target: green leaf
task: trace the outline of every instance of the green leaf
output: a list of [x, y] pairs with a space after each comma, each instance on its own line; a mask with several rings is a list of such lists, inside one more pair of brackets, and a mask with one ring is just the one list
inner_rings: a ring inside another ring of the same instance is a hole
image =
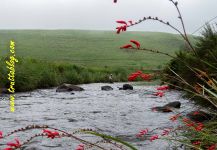
[[128, 143], [123, 141], [118, 138], [113, 137], [108, 135], [103, 134], [92, 131], [81, 131], [81, 132], [94, 135], [100, 137], [104, 139], [107, 139], [115, 141], [122, 144], [126, 146], [132, 150], [138, 150], [136, 148]]

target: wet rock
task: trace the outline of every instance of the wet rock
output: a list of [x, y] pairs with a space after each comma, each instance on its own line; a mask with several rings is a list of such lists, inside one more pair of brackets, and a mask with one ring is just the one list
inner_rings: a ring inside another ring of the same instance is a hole
[[181, 107], [181, 103], [178, 101], [174, 101], [176, 102], [171, 102], [163, 106], [164, 107], [176, 108], [180, 108]]
[[152, 109], [153, 111], [162, 112], [173, 112], [171, 111], [173, 110], [168, 107], [153, 107]]
[[201, 111], [193, 111], [189, 113], [188, 112], [187, 117], [189, 117], [189, 119], [191, 119], [193, 121], [198, 122], [202, 122], [210, 120], [215, 116], [213, 116], [205, 112]]
[[110, 91], [114, 89], [110, 86], [103, 86], [102, 85], [101, 90], [108, 91]]
[[68, 122], [77, 122], [77, 120], [75, 119], [68, 119]]
[[181, 104], [179, 101], [174, 101], [176, 102], [172, 102], [165, 105], [161, 107], [153, 107], [152, 109], [153, 111], [164, 112], [172, 112], [172, 109], [175, 108], [180, 108]]
[[102, 113], [102, 111], [91, 111], [93, 112], [89, 112], [94, 114], [101, 113]]
[[84, 91], [84, 89], [78, 86], [70, 84], [65, 84], [65, 83], [61, 85], [56, 89], [56, 92], [64, 92], [77, 91]]
[[124, 84], [122, 88], [119, 88], [119, 90], [133, 90], [133, 86], [129, 84]]

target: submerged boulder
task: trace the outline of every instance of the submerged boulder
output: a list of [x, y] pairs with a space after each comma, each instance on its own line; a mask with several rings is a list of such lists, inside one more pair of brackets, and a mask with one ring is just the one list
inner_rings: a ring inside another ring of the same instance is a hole
[[133, 86], [129, 84], [124, 84], [122, 88], [119, 88], [119, 90], [133, 90]]
[[108, 91], [110, 91], [114, 89], [110, 86], [103, 86], [102, 85], [101, 90]]
[[153, 111], [162, 112], [172, 112], [172, 109], [168, 107], [153, 107], [152, 109]]
[[178, 101], [174, 101], [176, 102], [171, 102], [163, 106], [159, 107], [153, 107], [152, 109], [153, 111], [164, 112], [172, 112], [172, 109], [176, 108], [180, 108], [181, 107], [181, 103]]
[[187, 117], [193, 121], [198, 122], [202, 122], [206, 121], [211, 120], [214, 116], [207, 113], [203, 111], [193, 111], [189, 113], [188, 112]]
[[65, 92], [78, 91], [84, 91], [84, 89], [78, 86], [70, 84], [65, 84], [65, 83], [61, 85], [56, 89], [56, 92]]

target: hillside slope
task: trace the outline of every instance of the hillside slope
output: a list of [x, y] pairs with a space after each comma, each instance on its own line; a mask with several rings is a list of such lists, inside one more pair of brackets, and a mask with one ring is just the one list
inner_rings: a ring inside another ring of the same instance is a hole
[[160, 68], [171, 58], [164, 56], [147, 52], [138, 52], [130, 50], [120, 50], [119, 47], [128, 43], [132, 39], [138, 40], [142, 45], [142, 47], [156, 49], [172, 54], [176, 51], [182, 46], [184, 42], [178, 35], [166, 33], [150, 32], [126, 32], [118, 35], [114, 32], [110, 31], [91, 31], [69, 30], [0, 30], [0, 56], [5, 56], [7, 52], [8, 54], [9, 40], [13, 38], [16, 42], [17, 56], [20, 57], [29, 57], [42, 60], [65, 62], [87, 66], [103, 67], [106, 66], [115, 67], [134, 68], [138, 68], [153, 69]]

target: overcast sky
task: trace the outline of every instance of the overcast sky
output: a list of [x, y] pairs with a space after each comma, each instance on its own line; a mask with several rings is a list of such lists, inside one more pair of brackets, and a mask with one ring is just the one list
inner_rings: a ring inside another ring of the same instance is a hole
[[[177, 20], [178, 15], [175, 8], [168, 0], [119, 0], [115, 5], [112, 0], [0, 0], [0, 29], [83, 29], [106, 30], [114, 30], [117, 24], [114, 22], [117, 20], [137, 20], [146, 16], [157, 16], [160, 18], [167, 20], [172, 24], [181, 27], [178, 18]], [[207, 21], [217, 16], [217, 0], [178, 0], [180, 8], [182, 12], [188, 33], [191, 33]], [[174, 32], [166, 26], [156, 23], [148, 21], [132, 28], [130, 30], [156, 31], [167, 32]]]

